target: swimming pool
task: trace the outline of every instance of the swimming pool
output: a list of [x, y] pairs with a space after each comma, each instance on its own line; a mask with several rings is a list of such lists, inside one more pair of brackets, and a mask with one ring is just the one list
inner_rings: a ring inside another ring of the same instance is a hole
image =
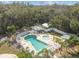
[[41, 51], [43, 49], [48, 47], [47, 44], [44, 43], [36, 39], [38, 38], [34, 35], [29, 35], [25, 37], [25, 40], [30, 41], [35, 49], [37, 50], [35, 51]]

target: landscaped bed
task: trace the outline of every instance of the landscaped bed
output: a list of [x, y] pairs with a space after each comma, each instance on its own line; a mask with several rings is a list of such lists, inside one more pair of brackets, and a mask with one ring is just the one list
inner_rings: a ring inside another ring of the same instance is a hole
[[10, 43], [5, 42], [4, 41], [2, 45], [1, 43], [0, 50], [0, 54], [13, 54], [17, 56], [19, 58], [31, 58], [32, 57], [31, 53], [27, 52], [28, 51], [25, 52], [21, 49], [16, 48], [12, 45], [8, 44]]
[[79, 45], [75, 45], [75, 46], [71, 48], [72, 47], [68, 47], [64, 48], [66, 47], [62, 48], [61, 52], [60, 50], [56, 51], [55, 55], [58, 57], [62, 57], [63, 59], [63, 57], [70, 58], [68, 57], [72, 58], [79, 57]]

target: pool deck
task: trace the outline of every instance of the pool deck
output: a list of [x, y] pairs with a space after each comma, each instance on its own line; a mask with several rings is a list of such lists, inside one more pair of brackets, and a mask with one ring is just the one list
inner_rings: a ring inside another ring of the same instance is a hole
[[39, 34], [41, 35], [37, 37], [38, 39], [39, 40], [49, 45], [51, 47], [47, 48], [50, 50], [54, 50], [53, 51], [59, 48], [60, 46], [61, 48], [61, 45], [53, 41], [53, 35], [49, 35], [50, 38], [48, 40], [43, 38], [42, 36], [46, 34]]
[[[29, 50], [29, 52], [30, 52], [34, 51], [35, 53], [35, 48], [33, 46], [30, 41], [27, 41], [23, 38], [25, 37], [20, 37], [20, 40], [18, 40], [18, 44], [19, 42], [22, 47], [23, 45], [24, 50]], [[26, 44], [26, 42], [27, 42], [27, 43]]]
[[[30, 41], [26, 41], [24, 38], [29, 35], [36, 35], [38, 40], [48, 45], [48, 48], [47, 49], [54, 51], [59, 48], [61, 47], [61, 45], [53, 41], [53, 35], [51, 35], [47, 34], [49, 37], [48, 36], [49, 39], [48, 40], [43, 38], [44, 35], [46, 35], [46, 34], [42, 34], [30, 33], [29, 34], [25, 33], [23, 35], [23, 33], [17, 37], [20, 39], [16, 41], [18, 41], [19, 44], [20, 42], [20, 46], [21, 44], [26, 51], [27, 47], [29, 51], [30, 52], [34, 51], [35, 56], [38, 52], [38, 50], [37, 52], [33, 46]], [[24, 35], [25, 34], [27, 35]], [[22, 36], [21, 37], [21, 35], [22, 35]]]

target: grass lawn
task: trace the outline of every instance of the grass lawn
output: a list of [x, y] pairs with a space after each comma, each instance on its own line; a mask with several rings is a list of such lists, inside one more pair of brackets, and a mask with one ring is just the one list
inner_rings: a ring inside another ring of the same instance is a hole
[[0, 50], [0, 54], [7, 53], [9, 53], [16, 54], [20, 52], [19, 50], [12, 46], [8, 46], [7, 43], [3, 43], [5, 44], [1, 45]]
[[26, 53], [21, 51], [21, 50], [14, 47], [15, 46], [10, 46], [6, 43], [4, 43], [4, 44], [0, 46], [0, 54], [4, 54], [9, 53], [7, 54], [11, 53], [9, 54], [14, 54], [18, 56], [18, 58], [31, 58], [33, 56], [29, 53]]

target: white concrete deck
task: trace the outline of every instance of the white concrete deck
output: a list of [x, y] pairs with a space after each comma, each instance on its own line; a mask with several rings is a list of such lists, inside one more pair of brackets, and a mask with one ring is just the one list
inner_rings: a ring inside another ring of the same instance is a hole
[[46, 48], [52, 51], [54, 51], [60, 47], [61, 47], [61, 45], [53, 41], [53, 36], [52, 35], [48, 35], [48, 39], [43, 38], [43, 36], [46, 34], [39, 34], [41, 35], [37, 36], [37, 39], [47, 44], [48, 44], [48, 46], [50, 47]]
[[[27, 50], [30, 52], [34, 51], [36, 55], [36, 50], [35, 49], [31, 43], [31, 42], [24, 39], [24, 37], [20, 37], [20, 41], [19, 39], [18, 42], [22, 47], [23, 45], [24, 50]], [[27, 49], [27, 48], [28, 48], [29, 49]]]
[[[41, 34], [38, 36], [37, 34], [37, 39], [49, 45], [50, 45], [54, 44], [53, 40], [53, 36], [51, 35]], [[48, 36], [46, 38], [43, 36]]]
[[0, 54], [0, 58], [19, 58], [14, 54]]

